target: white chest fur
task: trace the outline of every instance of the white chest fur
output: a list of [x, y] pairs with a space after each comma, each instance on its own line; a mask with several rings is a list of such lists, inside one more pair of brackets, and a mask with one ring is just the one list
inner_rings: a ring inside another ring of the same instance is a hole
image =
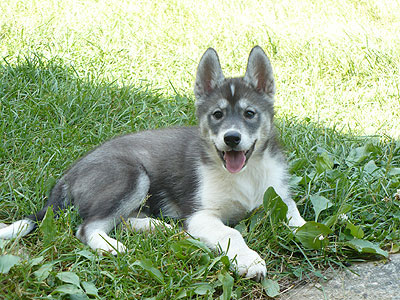
[[241, 219], [249, 212], [260, 206], [263, 201], [263, 196], [265, 191], [269, 186], [273, 186], [278, 194], [283, 198], [289, 197], [285, 182], [286, 174], [286, 167], [284, 163], [266, 153], [262, 159], [250, 159], [246, 167], [240, 172], [236, 174], [232, 174], [223, 168], [219, 167], [201, 166], [199, 170], [200, 180], [199, 194], [200, 204], [203, 209], [210, 211], [225, 222], [235, 222]]

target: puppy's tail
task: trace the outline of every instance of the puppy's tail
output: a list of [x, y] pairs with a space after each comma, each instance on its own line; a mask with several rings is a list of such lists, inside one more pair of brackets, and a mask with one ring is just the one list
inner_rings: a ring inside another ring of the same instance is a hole
[[0, 227], [0, 239], [13, 239], [18, 237], [22, 237], [28, 234], [34, 230], [38, 226], [37, 222], [42, 221], [45, 215], [48, 208], [51, 207], [56, 214], [65, 209], [68, 204], [69, 206], [70, 200], [67, 194], [67, 186], [61, 179], [53, 188], [50, 194], [48, 201], [44, 207], [39, 211], [22, 219], [15, 222], [10, 225], [3, 228]]

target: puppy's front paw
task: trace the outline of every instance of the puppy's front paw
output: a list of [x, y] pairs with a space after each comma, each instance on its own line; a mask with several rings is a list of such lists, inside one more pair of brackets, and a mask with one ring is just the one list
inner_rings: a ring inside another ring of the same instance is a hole
[[262, 279], [266, 277], [267, 270], [265, 265], [265, 261], [263, 259], [262, 261], [249, 267], [247, 273], [245, 277], [247, 278], [251, 278], [257, 281], [261, 281]]
[[265, 277], [267, 272], [266, 265], [265, 261], [254, 251], [250, 249], [244, 253], [238, 254], [236, 257], [236, 267], [239, 275], [244, 276], [247, 278], [252, 278], [259, 281]]

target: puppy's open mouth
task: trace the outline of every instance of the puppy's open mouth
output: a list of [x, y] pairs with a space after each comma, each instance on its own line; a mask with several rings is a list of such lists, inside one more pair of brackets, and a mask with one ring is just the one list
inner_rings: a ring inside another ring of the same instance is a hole
[[237, 173], [241, 171], [243, 169], [247, 162], [253, 152], [255, 145], [255, 141], [248, 151], [237, 151], [233, 150], [227, 151], [219, 151], [217, 148], [217, 151], [224, 164], [225, 168], [231, 173]]

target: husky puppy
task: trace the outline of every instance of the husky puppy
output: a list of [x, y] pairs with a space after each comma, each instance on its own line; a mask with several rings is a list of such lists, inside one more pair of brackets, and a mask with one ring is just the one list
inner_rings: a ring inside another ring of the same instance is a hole
[[203, 55], [198, 66], [194, 91], [196, 98], [196, 110], [199, 126], [146, 131], [122, 136], [109, 140], [80, 159], [60, 178], [52, 190], [47, 203], [43, 209], [0, 230], [0, 238], [7, 239], [23, 236], [31, 232], [44, 217], [49, 206], [56, 212], [70, 205], [76, 206], [83, 221], [75, 236], [93, 249], [117, 254], [127, 250], [121, 242], [110, 237], [108, 233], [124, 219], [134, 230], [151, 230], [162, 221], [150, 218], [159, 215], [183, 219], [187, 233], [204, 242], [213, 249], [222, 249], [234, 263], [238, 273], [247, 277], [259, 279], [266, 275], [265, 261], [254, 251], [249, 248], [238, 231], [226, 225], [239, 221], [249, 212], [262, 205], [264, 191], [271, 185], [288, 206], [287, 216], [290, 226], [299, 227], [305, 223], [289, 193], [287, 181], [287, 164], [276, 140], [276, 132], [273, 124], [275, 84], [270, 61], [262, 49], [257, 45], [250, 53], [245, 77], [239, 78], [224, 78], [216, 50], [209, 48]]

